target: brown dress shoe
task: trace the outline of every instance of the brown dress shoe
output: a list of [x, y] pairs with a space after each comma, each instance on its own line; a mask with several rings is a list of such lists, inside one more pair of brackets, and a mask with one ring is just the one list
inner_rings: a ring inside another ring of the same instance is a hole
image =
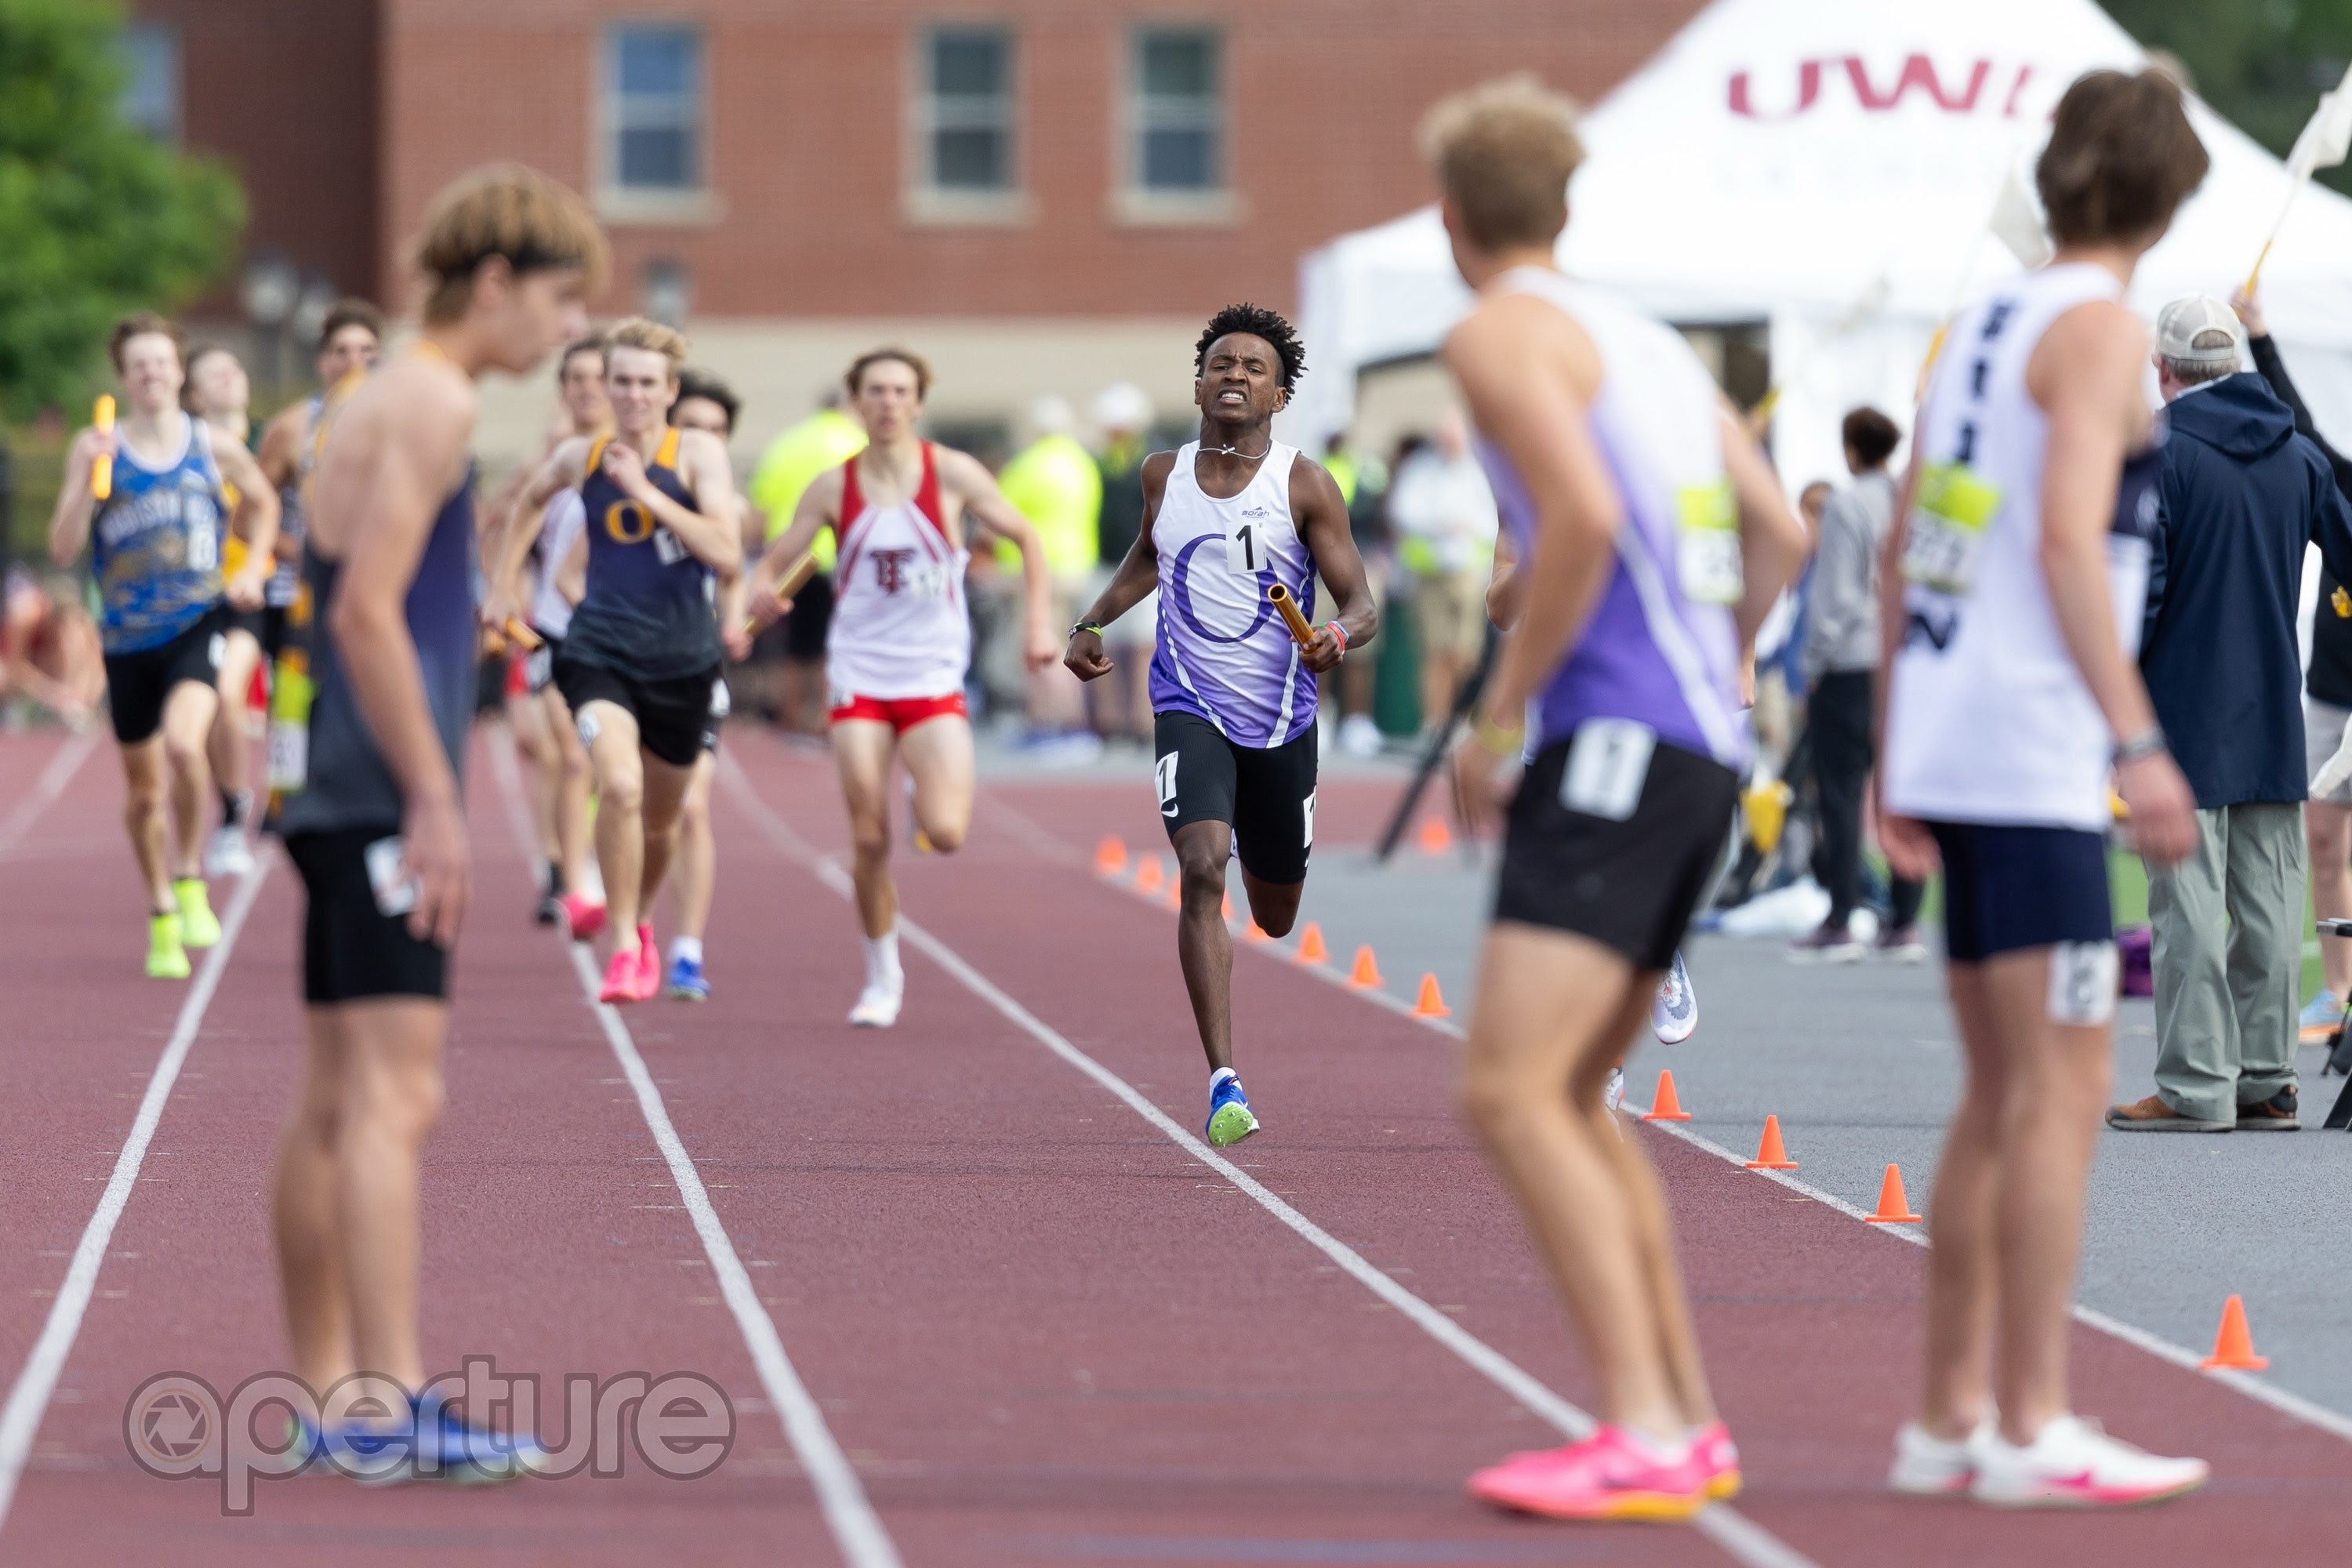
[[2110, 1107], [2105, 1119], [2108, 1126], [2119, 1131], [2218, 1133], [2232, 1131], [2237, 1124], [2236, 1121], [2210, 1121], [2182, 1116], [2171, 1109], [2158, 1095], [2152, 1094], [2141, 1100]]

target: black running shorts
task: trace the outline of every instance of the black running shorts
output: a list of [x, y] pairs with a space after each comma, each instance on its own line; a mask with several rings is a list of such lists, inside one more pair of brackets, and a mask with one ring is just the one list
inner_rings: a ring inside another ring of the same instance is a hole
[[1509, 809], [1495, 907], [1495, 920], [1574, 932], [1621, 952], [1644, 972], [1668, 969], [1724, 848], [1737, 799], [1738, 775], [1713, 759], [1656, 740], [1646, 728], [1616, 721], [1594, 721], [1538, 752]]
[[103, 657], [111, 721], [119, 743], [127, 746], [143, 743], [157, 734], [170, 693], [184, 682], [215, 686], [225, 648], [225, 636], [228, 622], [226, 607], [216, 605], [173, 640], [147, 649]]
[[394, 886], [398, 840], [397, 828], [373, 827], [294, 834], [284, 838], [285, 847], [304, 882], [307, 897], [303, 940], [303, 998], [308, 1005], [331, 1005], [383, 996], [414, 996], [446, 1000], [449, 954], [446, 949], [409, 934], [405, 910], [388, 914], [380, 901], [369, 858], [373, 854], [396, 908], [400, 890]]
[[226, 622], [224, 629], [227, 631], [243, 631], [254, 638], [257, 646], [261, 646], [267, 634], [267, 611], [258, 606], [249, 610], [240, 610], [231, 606], [226, 606]]
[[1944, 869], [1944, 908], [1948, 958], [1957, 963], [1978, 963], [2006, 952], [2067, 943], [2108, 943], [2114, 940], [2105, 839], [2096, 832], [2052, 826], [1940, 823], [1927, 824], [1938, 845]]
[[555, 660], [554, 680], [573, 714], [584, 744], [593, 741], [594, 718], [583, 712], [588, 702], [609, 701], [628, 710], [637, 721], [641, 747], [664, 763], [679, 768], [691, 767], [702, 752], [716, 748], [719, 720], [724, 711], [718, 666], [687, 677], [646, 680], [625, 676], [567, 653]]
[[1314, 727], [1278, 747], [1261, 748], [1235, 745], [1206, 720], [1188, 711], [1163, 711], [1155, 714], [1156, 784], [1164, 826], [1172, 839], [1178, 828], [1201, 820], [1229, 824], [1243, 869], [1260, 881], [1282, 886], [1304, 880], [1312, 843], [1318, 756]]

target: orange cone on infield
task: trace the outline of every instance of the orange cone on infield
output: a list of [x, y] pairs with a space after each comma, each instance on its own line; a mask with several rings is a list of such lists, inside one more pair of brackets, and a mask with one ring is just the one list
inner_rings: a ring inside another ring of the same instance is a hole
[[1381, 986], [1383, 982], [1377, 969], [1372, 950], [1368, 944], [1356, 949], [1348, 982], [1351, 987], [1370, 989]]
[[1776, 1115], [1769, 1115], [1755, 1159], [1746, 1163], [1746, 1168], [1759, 1170], [1792, 1170], [1798, 1168], [1798, 1162], [1789, 1159]]
[[2267, 1358], [2254, 1354], [2248, 1321], [2242, 1297], [2232, 1293], [2225, 1302], [2212, 1352], [2200, 1363], [2202, 1368], [2259, 1370], [2268, 1366]]
[[1423, 852], [1433, 854], [1444, 853], [1452, 847], [1453, 841], [1450, 830], [1442, 816], [1433, 815], [1423, 819], [1416, 838], [1417, 847]]
[[1444, 1002], [1438, 983], [1433, 973], [1425, 973], [1421, 980], [1418, 994], [1412, 1013], [1412, 1016], [1428, 1018], [1443, 1018], [1450, 1016], [1450, 1010]]
[[1864, 1217], [1871, 1223], [1919, 1223], [1923, 1216], [1910, 1211], [1897, 1164], [1891, 1163], [1886, 1167], [1875, 1212]]
[[1318, 923], [1311, 921], [1304, 926], [1297, 953], [1297, 961], [1303, 963], [1325, 963], [1329, 957]]
[[1662, 1069], [1651, 1108], [1641, 1116], [1642, 1121], [1684, 1121], [1693, 1118], [1681, 1108], [1670, 1069]]
[[1127, 869], [1128, 857], [1123, 841], [1115, 836], [1105, 836], [1098, 843], [1094, 860], [1096, 874], [1108, 877], [1118, 875]]
[[1134, 880], [1136, 891], [1149, 895], [1157, 893], [1162, 886], [1163, 875], [1158, 858], [1154, 857], [1142, 860]]

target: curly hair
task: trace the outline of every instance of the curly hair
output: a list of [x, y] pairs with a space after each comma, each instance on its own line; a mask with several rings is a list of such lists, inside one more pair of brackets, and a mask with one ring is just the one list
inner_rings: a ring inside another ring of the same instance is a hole
[[1209, 350], [1221, 338], [1237, 332], [1259, 337], [1274, 348], [1280, 363], [1280, 384], [1285, 393], [1291, 392], [1306, 366], [1303, 346], [1292, 324], [1276, 311], [1245, 302], [1226, 306], [1211, 319], [1196, 344], [1196, 374], [1202, 373]]

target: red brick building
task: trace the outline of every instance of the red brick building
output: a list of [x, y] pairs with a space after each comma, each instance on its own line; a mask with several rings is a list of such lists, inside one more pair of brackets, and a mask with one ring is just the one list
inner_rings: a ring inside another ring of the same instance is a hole
[[493, 157], [526, 160], [592, 195], [614, 237], [617, 275], [599, 309], [684, 315], [701, 357], [745, 384], [752, 434], [793, 418], [847, 353], [881, 337], [905, 338], [940, 359], [941, 417], [997, 418], [1041, 391], [1082, 398], [1114, 376], [1138, 380], [1171, 410], [1185, 396], [1189, 337], [1207, 310], [1239, 297], [1289, 308], [1303, 250], [1425, 197], [1412, 131], [1432, 99], [1506, 70], [1528, 69], [1590, 99], [1623, 77], [1698, 8], [1696, 0], [1271, 0], [1227, 8], [1109, 0], [137, 0], [141, 23], [168, 27], [180, 82], [179, 133], [235, 161], [255, 198], [251, 244], [278, 249], [307, 271], [409, 304], [401, 251], [434, 191], [453, 175]]

